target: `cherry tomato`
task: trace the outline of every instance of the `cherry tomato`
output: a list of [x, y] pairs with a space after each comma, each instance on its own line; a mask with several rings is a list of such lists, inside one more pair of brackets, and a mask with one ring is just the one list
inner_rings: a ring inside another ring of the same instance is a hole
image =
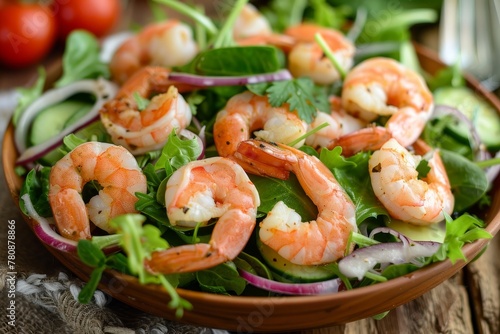
[[50, 9], [41, 5], [37, 4], [10, 3], [0, 7], [0, 63], [10, 66], [17, 67], [21, 67], [31, 65], [36, 63], [43, 59], [49, 52], [53, 45], [56, 37], [56, 27], [54, 18]]
[[98, 37], [105, 35], [110, 32], [117, 22], [121, 11], [120, 0], [55, 0], [53, 3], [53, 11], [56, 18], [59, 34], [62, 39], [66, 39], [67, 35], [72, 31], [76, 29], [84, 29], [92, 33]]

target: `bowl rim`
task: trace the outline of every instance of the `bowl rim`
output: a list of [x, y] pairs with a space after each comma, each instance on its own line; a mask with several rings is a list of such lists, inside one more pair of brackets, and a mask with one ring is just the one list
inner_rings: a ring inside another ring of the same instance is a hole
[[[187, 312], [187, 322], [199, 325], [203, 325], [188, 315], [192, 312], [196, 312], [196, 305], [206, 302], [215, 305], [229, 304], [246, 310], [254, 308], [256, 304], [278, 308], [285, 306], [294, 308], [307, 307], [313, 309], [326, 304], [342, 304], [352, 299], [356, 299], [368, 294], [385, 294], [396, 288], [406, 287], [413, 279], [417, 281], [412, 283], [428, 282], [430, 288], [423, 291], [412, 291], [411, 297], [404, 300], [395, 300], [389, 308], [374, 307], [371, 313], [363, 313], [361, 317], [353, 316], [327, 322], [324, 324], [329, 325], [341, 324], [375, 315], [387, 311], [410, 301], [416, 298], [445, 281], [474, 259], [492, 239], [481, 239], [463, 246], [463, 252], [467, 259], [452, 263], [449, 259], [429, 265], [412, 273], [392, 279], [388, 281], [337, 293], [309, 296], [227, 296], [198, 291], [177, 288], [179, 295], [193, 303], [195, 309]], [[15, 204], [19, 207], [18, 187], [20, 179], [15, 173], [13, 166], [17, 152], [13, 140], [14, 129], [11, 120], [4, 134], [2, 146], [2, 162], [4, 170], [4, 177]], [[90, 276], [86, 271], [92, 268], [86, 266], [73, 254], [61, 252], [41, 242], [47, 249], [80, 279], [87, 281]], [[170, 297], [160, 286], [150, 285], [140, 285], [137, 278], [107, 268], [105, 272], [105, 280], [114, 278], [133, 285], [138, 285], [163, 299], [166, 305]], [[497, 195], [488, 212], [486, 230], [494, 236], [500, 231], [500, 210], [490, 216], [493, 207], [500, 207], [500, 195]], [[465, 74], [466, 82], [482, 95], [500, 112], [500, 101], [497, 97], [480, 86], [476, 79]], [[434, 52], [419, 45], [415, 45], [417, 53], [429, 61], [443, 65], [438, 61]], [[131, 304], [127, 297], [114, 293], [101, 281], [98, 288], [116, 298], [134, 307], [145, 310], [139, 306]], [[153, 314], [172, 320], [177, 320], [172, 311], [162, 309]], [[265, 326], [258, 329], [266, 331], [298, 329], [297, 326], [289, 327], [283, 323], [283, 327]], [[20, 212], [32, 231], [35, 223], [32, 219]], [[230, 330], [236, 329], [235, 324], [218, 324]], [[72, 261], [81, 269], [68, 267], [68, 261]], [[495, 184], [500, 183], [497, 177]], [[300, 329], [314, 328], [309, 326]]]

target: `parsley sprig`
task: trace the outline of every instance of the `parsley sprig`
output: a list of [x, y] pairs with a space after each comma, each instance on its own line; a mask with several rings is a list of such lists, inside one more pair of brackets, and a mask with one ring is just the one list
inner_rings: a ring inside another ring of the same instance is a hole
[[280, 107], [288, 102], [290, 111], [296, 111], [299, 117], [308, 123], [311, 123], [318, 111], [330, 113], [330, 106], [326, 92], [315, 86], [312, 80], [308, 78], [302, 77], [281, 81], [277, 81], [263, 85], [259, 84], [251, 85], [247, 85], [248, 89], [254, 93], [260, 95], [267, 94], [270, 104], [274, 107]]

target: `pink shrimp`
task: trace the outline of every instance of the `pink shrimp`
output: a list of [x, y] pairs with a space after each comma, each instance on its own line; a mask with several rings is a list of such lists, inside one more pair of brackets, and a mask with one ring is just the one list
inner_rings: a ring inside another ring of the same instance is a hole
[[357, 149], [348, 146], [354, 143], [359, 143], [363, 140], [369, 142], [371, 149], [379, 148], [391, 137], [395, 138], [402, 146], [406, 147], [414, 143], [421, 133], [431, 114], [434, 102], [432, 94], [419, 74], [409, 69], [392, 59], [379, 57], [366, 60], [351, 70], [345, 78], [342, 93], [342, 104], [344, 109], [351, 114], [368, 122], [373, 121], [380, 116], [391, 116], [384, 127], [378, 127], [349, 134], [332, 142], [329, 147], [342, 146], [345, 152], [349, 151], [356, 153]]
[[[172, 130], [180, 131], [190, 124], [192, 117], [191, 111], [189, 106], [177, 89], [168, 78], [169, 70], [161, 67], [144, 67], [133, 75], [121, 88], [114, 99], [106, 103], [100, 111], [101, 121], [112, 138], [113, 143], [121, 145], [125, 147], [134, 154], [141, 154], [153, 150], [161, 149], [165, 144]], [[139, 110], [137, 99], [142, 98], [148, 99], [155, 93], [163, 93], [154, 96], [144, 110]]]
[[286, 259], [296, 264], [305, 265], [315, 265], [333, 262], [353, 250], [348, 248], [348, 240], [351, 232], [357, 230], [355, 215], [355, 205], [327, 167], [315, 157], [293, 148], [280, 144], [272, 144], [255, 140], [249, 140], [241, 143], [235, 156], [238, 162], [242, 160], [247, 165], [253, 166], [252, 172], [270, 177], [281, 173], [276, 170], [281, 170], [284, 177], [290, 172], [294, 173], [307, 195], [318, 208], [318, 215], [316, 219], [308, 222], [302, 222], [301, 217], [293, 209], [289, 208], [282, 202], [277, 203], [260, 224], [259, 236], [262, 242], [277, 252]]
[[307, 137], [305, 143], [313, 148], [318, 149], [329, 146], [332, 141], [347, 134], [360, 130], [366, 126], [365, 122], [345, 112], [340, 105], [340, 99], [335, 96], [330, 96], [330, 113], [318, 112], [315, 118], [308, 126], [308, 132], [326, 123], [327, 126]]
[[[89, 219], [98, 227], [110, 233], [115, 231], [109, 224], [110, 219], [119, 215], [127, 213], [135, 213], [136, 192], [146, 193], [147, 189], [146, 179], [135, 159], [125, 148], [106, 143], [88, 142], [78, 146], [62, 158], [52, 167], [49, 182], [49, 200], [59, 232], [62, 236], [74, 240], [91, 238]], [[102, 189], [85, 205], [81, 194], [85, 183], [96, 180]]]
[[219, 157], [214, 157], [189, 163], [176, 171], [167, 182], [165, 197], [169, 222], [174, 225], [194, 226], [200, 223], [205, 223], [217, 217], [217, 221], [208, 244], [192, 244], [175, 247], [160, 251], [153, 252], [151, 258], [145, 262], [145, 266], [150, 272], [168, 274], [203, 270], [233, 259], [241, 252], [249, 239], [255, 227], [257, 208], [260, 204], [258, 192], [243, 169], [236, 163], [230, 159]]
[[[233, 96], [227, 103], [224, 109], [220, 111], [217, 115], [213, 130], [215, 145], [220, 156], [228, 157], [234, 154], [239, 143], [250, 138], [253, 132], [258, 138], [270, 141], [285, 143], [289, 143], [305, 134], [307, 129], [307, 124], [303, 121], [294, 113], [289, 111], [288, 105], [277, 108], [271, 106], [267, 97], [259, 96], [247, 91], [246, 92]], [[297, 145], [297, 147], [301, 146], [304, 142], [302, 139]]]
[[454, 198], [446, 171], [437, 150], [433, 151], [429, 164], [430, 170], [424, 179], [418, 179], [418, 173], [416, 168], [421, 159], [421, 156], [412, 155], [393, 138], [388, 141], [378, 150], [373, 153], [369, 161], [369, 170], [372, 186], [375, 194], [389, 212], [392, 217], [407, 222], [418, 225], [426, 225], [439, 222], [444, 220], [443, 212], [451, 215], [454, 205]]
[[236, 40], [245, 38], [253, 36], [259, 36], [271, 34], [272, 30], [270, 25], [265, 16], [260, 13], [254, 5], [247, 3], [243, 8], [235, 22], [233, 29], [233, 35]]
[[329, 47], [336, 59], [342, 69], [346, 71], [352, 67], [355, 48], [353, 44], [338, 31], [311, 24], [304, 23], [296, 26], [290, 27], [285, 31], [285, 34], [295, 39], [295, 45], [291, 50], [288, 56], [288, 68], [294, 77], [308, 76], [316, 83], [326, 85], [339, 80], [341, 76], [338, 70], [324, 54], [322, 49], [315, 40], [315, 34], [319, 33]]
[[273, 32], [269, 23], [265, 17], [251, 4], [244, 5], [245, 6], [237, 19], [233, 28], [233, 35], [236, 42], [239, 46], [260, 45], [272, 45], [288, 53], [296, 42], [292, 37], [286, 35]]
[[143, 28], [141, 32], [125, 41], [117, 50], [113, 56], [109, 66], [113, 80], [120, 84], [124, 82], [142, 67], [150, 65], [166, 67], [181, 66], [188, 63], [198, 53], [198, 48], [192, 37], [192, 33], [189, 26], [176, 20], [171, 20], [164, 22], [151, 24]]

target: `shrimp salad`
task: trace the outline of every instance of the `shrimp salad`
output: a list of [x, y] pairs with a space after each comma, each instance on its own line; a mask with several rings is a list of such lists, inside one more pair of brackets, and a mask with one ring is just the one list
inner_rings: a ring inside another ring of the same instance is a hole
[[[499, 159], [494, 157], [500, 146], [498, 113], [472, 92], [468, 92], [482, 115], [468, 116], [462, 105], [440, 93], [444, 89], [467, 91], [457, 67], [447, 67], [432, 76], [415, 63], [416, 52], [409, 40], [399, 40], [389, 45], [363, 33], [367, 15], [360, 15], [363, 8], [333, 7], [324, 2], [295, 2], [291, 6], [257, 8], [242, 0], [238, 0], [219, 22], [178, 1], [158, 0], [159, 4], [178, 11], [188, 19], [156, 21], [127, 36], [108, 59], [100, 59], [100, 43], [86, 31], [74, 31], [67, 41], [62, 77], [47, 91], [42, 93], [45, 77], [43, 69], [35, 86], [27, 90], [14, 115], [16, 143], [20, 154], [17, 171], [25, 177], [19, 200], [22, 211], [39, 224], [38, 237], [60, 251], [75, 252], [98, 273], [109, 268], [137, 277], [141, 283], [161, 284], [172, 297], [169, 305], [180, 315], [192, 306], [177, 295], [176, 287], [223, 294], [261, 296], [334, 293], [378, 283], [409, 273], [433, 262], [466, 260], [460, 247], [481, 238], [491, 238], [478, 212], [484, 211]], [[82, 303], [90, 300], [97, 281], [83, 288], [79, 298]], [[322, 11], [336, 13], [337, 21], [318, 14]], [[473, 121], [479, 117], [491, 117], [483, 124]]]

